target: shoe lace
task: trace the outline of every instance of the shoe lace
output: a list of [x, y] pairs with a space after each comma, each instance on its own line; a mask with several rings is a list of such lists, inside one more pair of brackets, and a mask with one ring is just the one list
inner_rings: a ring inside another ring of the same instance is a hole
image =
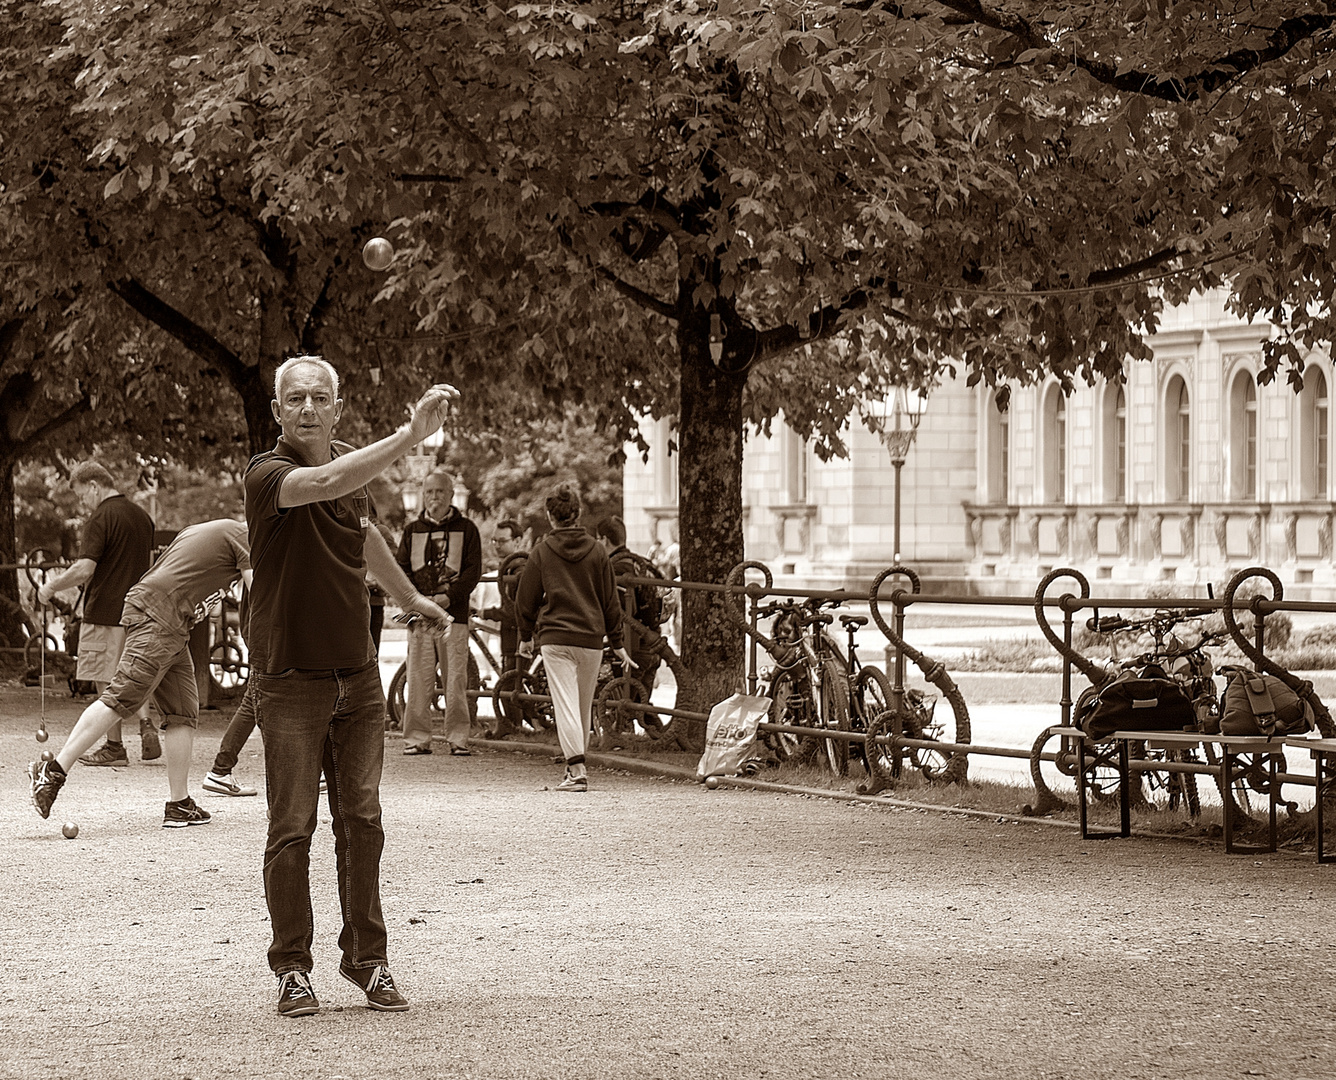
[[281, 991], [289, 998], [296, 998], [315, 997], [308, 977], [304, 972], [295, 971], [285, 973], [281, 978]]
[[371, 993], [382, 989], [393, 990], [395, 985], [388, 969], [382, 966], [378, 966], [373, 971], [367, 985], [367, 992]]

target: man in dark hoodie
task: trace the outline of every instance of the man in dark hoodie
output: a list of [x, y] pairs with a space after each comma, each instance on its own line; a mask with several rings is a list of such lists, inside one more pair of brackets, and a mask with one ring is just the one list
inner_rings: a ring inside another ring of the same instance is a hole
[[[635, 676], [645, 688], [647, 701], [652, 697], [656, 673], [662, 658], [656, 647], [662, 639], [658, 629], [664, 620], [664, 605], [661, 588], [651, 585], [627, 585], [623, 590], [624, 612], [632, 617], [626, 621], [625, 643], [638, 667]], [[614, 515], [600, 521], [594, 530], [607, 553], [616, 577], [662, 577], [647, 559], [636, 555], [626, 547], [626, 525], [621, 517]]]
[[622, 614], [611, 563], [600, 542], [576, 524], [581, 508], [578, 496], [570, 487], [560, 487], [546, 499], [545, 507], [552, 530], [534, 546], [520, 578], [515, 604], [522, 656], [532, 656], [535, 640], [540, 648], [552, 698], [557, 729], [566, 764], [565, 776], [555, 790], [584, 792], [588, 789], [585, 750], [592, 722], [592, 707], [605, 636], [630, 671], [636, 665], [623, 645]]
[[444, 636], [424, 620], [409, 628], [403, 729], [405, 756], [432, 753], [431, 703], [435, 690], [435, 672], [438, 659], [446, 681], [445, 735], [452, 755], [467, 756], [470, 725], [467, 691], [470, 597], [482, 574], [481, 542], [478, 528], [453, 505], [454, 481], [447, 471], [437, 468], [424, 479], [422, 487], [422, 513], [406, 527], [398, 548], [397, 561], [417, 589], [447, 611], [452, 621]]

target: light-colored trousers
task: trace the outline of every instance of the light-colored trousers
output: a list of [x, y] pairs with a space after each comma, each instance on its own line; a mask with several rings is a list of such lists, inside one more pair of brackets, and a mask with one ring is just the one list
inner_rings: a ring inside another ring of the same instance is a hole
[[592, 708], [603, 650], [564, 645], [541, 645], [541, 652], [553, 703], [555, 720], [561, 747], [568, 764], [582, 763], [592, 723]]
[[451, 746], [465, 746], [470, 733], [470, 718], [467, 694], [467, 670], [469, 631], [467, 622], [451, 623], [444, 635], [435, 634], [430, 627], [420, 623], [409, 628], [403, 728], [405, 745], [430, 749], [432, 738], [432, 717], [431, 706], [435, 692], [435, 669], [439, 660], [445, 687], [445, 738]]

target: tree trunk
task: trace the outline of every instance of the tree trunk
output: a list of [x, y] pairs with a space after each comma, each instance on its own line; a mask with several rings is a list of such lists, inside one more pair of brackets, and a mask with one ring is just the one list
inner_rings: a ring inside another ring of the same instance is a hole
[[273, 397], [272, 386], [273, 372], [277, 365], [261, 363], [257, 366], [246, 366], [231, 381], [242, 402], [246, 422], [250, 452], [254, 455], [272, 450], [279, 435], [280, 429], [272, 414], [271, 403]]
[[[746, 375], [732, 375], [717, 368], [710, 355], [709, 314], [692, 302], [693, 283], [682, 282], [679, 295], [677, 335], [680, 365], [680, 415], [679, 490], [691, 496], [679, 501], [680, 572], [683, 580], [721, 584], [731, 568], [744, 559], [741, 498], [743, 437], [742, 393]], [[724, 613], [721, 594], [687, 590], [683, 596], [683, 660], [690, 675], [689, 685], [679, 690], [678, 707], [703, 712], [741, 688], [744, 675], [744, 642]], [[691, 748], [703, 748], [704, 728], [692, 723], [678, 736], [687, 735]]]

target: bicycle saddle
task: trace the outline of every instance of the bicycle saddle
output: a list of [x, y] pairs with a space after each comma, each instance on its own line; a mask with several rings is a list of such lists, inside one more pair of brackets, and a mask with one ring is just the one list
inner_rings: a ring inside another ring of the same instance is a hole
[[830, 624], [833, 620], [833, 616], [828, 614], [821, 614], [817, 613], [808, 617], [807, 622], [812, 625], [816, 625], [825, 626]]
[[867, 617], [851, 615], [843, 615], [839, 617], [841, 623], [846, 629], [860, 627], [864, 625], [869, 621]]

